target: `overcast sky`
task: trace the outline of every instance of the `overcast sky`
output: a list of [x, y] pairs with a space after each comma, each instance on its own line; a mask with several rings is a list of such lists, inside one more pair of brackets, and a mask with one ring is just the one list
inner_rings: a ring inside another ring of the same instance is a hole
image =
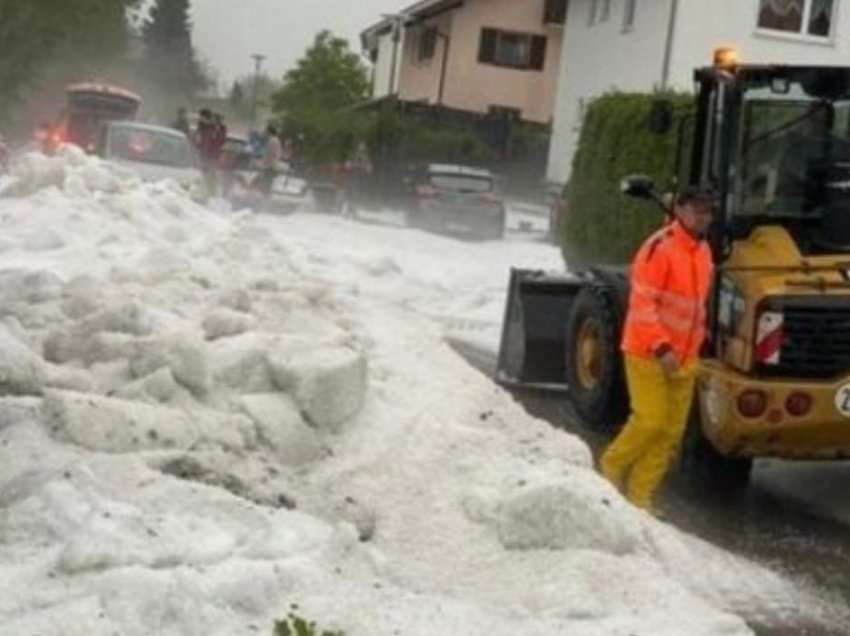
[[269, 56], [263, 66], [272, 76], [279, 77], [298, 60], [320, 30], [328, 29], [351, 40], [353, 49], [359, 53], [359, 32], [379, 19], [382, 12], [397, 11], [411, 4], [413, 0], [192, 0], [195, 46], [217, 71], [225, 84], [229, 84], [235, 78], [253, 71], [253, 61], [250, 56], [255, 52]]

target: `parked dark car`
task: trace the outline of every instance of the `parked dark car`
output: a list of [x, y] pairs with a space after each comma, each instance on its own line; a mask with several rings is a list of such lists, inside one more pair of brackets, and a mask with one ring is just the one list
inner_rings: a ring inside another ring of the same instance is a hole
[[429, 164], [414, 171], [408, 179], [408, 202], [406, 206], [407, 225], [411, 227], [463, 237], [494, 240], [501, 239], [504, 233], [506, 220], [506, 207], [497, 192], [495, 175], [489, 171], [460, 165], [442, 164]]
[[232, 136], [228, 136], [221, 150], [219, 161], [220, 169], [227, 171], [250, 171], [253, 158], [253, 151], [247, 139], [240, 137]]

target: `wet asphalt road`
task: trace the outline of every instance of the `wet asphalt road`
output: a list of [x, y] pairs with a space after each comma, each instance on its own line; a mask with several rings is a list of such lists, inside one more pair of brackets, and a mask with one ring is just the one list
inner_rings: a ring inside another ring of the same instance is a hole
[[[844, 511], [844, 523], [838, 515], [822, 514], [835, 502], [820, 500], [806, 491], [789, 493], [787, 484], [795, 485], [795, 466], [771, 461], [766, 467], [757, 462], [751, 487], [742, 496], [730, 498], [719, 493], [692, 492], [673, 474], [666, 488], [661, 502], [670, 523], [727, 550], [747, 557], [782, 573], [802, 585], [813, 586], [821, 597], [838, 606], [850, 607], [850, 512]], [[554, 426], [580, 436], [597, 455], [609, 438], [581, 425], [563, 394], [517, 389], [511, 392], [530, 414], [549, 422]], [[750, 625], [759, 636], [849, 636], [850, 627], [838, 628], [820, 625]], [[850, 469], [839, 473], [815, 466], [805, 476], [811, 481], [833, 481], [823, 492], [830, 492], [850, 510]], [[496, 361], [494, 355], [460, 343], [451, 343], [457, 352], [473, 366], [489, 377], [493, 377]]]

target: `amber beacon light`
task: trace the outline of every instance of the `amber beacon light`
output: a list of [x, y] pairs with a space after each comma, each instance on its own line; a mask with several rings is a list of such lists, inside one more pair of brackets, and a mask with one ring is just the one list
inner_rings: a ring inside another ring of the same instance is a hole
[[738, 51], [733, 47], [720, 47], [715, 49], [713, 57], [714, 59], [714, 66], [724, 68], [732, 68], [738, 66], [740, 63], [740, 57]]

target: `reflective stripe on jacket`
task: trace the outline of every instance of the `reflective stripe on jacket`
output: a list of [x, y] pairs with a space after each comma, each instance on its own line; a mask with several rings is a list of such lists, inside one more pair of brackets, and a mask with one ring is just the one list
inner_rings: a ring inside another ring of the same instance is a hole
[[666, 345], [672, 349], [680, 363], [686, 363], [697, 358], [706, 333], [706, 303], [712, 279], [713, 265], [710, 250], [706, 242], [696, 240], [676, 221], [662, 229], [649, 238], [639, 251], [632, 266], [629, 308], [625, 324], [622, 348], [626, 353], [645, 358], [654, 356], [659, 348]]

